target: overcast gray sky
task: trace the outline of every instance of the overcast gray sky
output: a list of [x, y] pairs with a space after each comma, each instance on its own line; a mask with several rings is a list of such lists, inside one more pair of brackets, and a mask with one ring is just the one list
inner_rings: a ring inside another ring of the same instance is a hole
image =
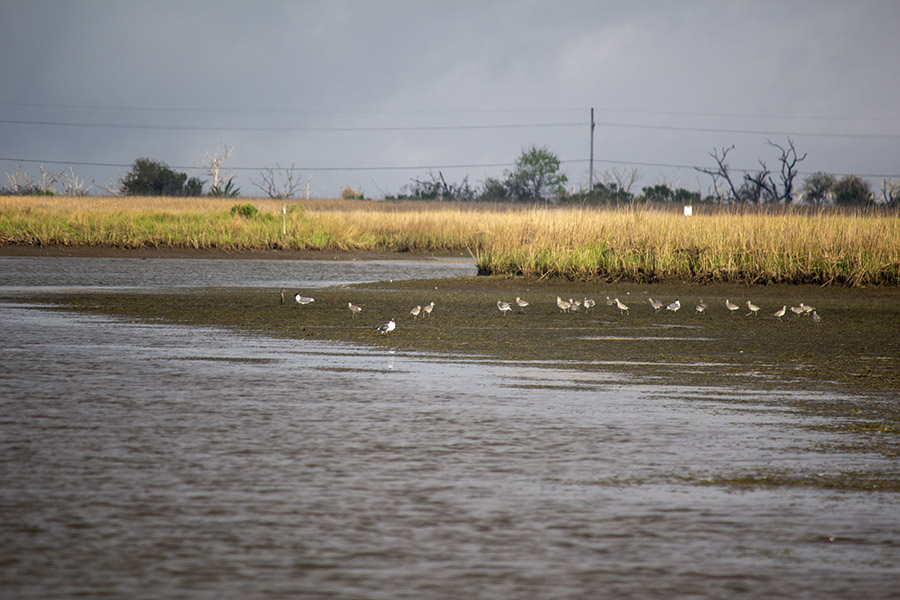
[[709, 180], [691, 167], [713, 165], [709, 152], [734, 145], [728, 161], [733, 168], [757, 168], [759, 158], [775, 168], [778, 155], [765, 140], [785, 144], [789, 136], [808, 158], [799, 166], [802, 172], [817, 171], [900, 177], [900, 3], [895, 0], [575, 1], [271, 1], [183, 0], [143, 2], [127, 0], [1, 0], [0, 15], [0, 171], [73, 168], [79, 176], [105, 183], [124, 174], [135, 158], [147, 156], [208, 180], [204, 173], [190, 169], [221, 144], [235, 147], [224, 168], [231, 168], [244, 195], [260, 194], [250, 181], [263, 167], [294, 166], [317, 196], [337, 196], [344, 185], [361, 188], [369, 198], [398, 193], [412, 179], [441, 171], [449, 182], [468, 177], [473, 186], [502, 174], [527, 146], [546, 146], [560, 157], [571, 184], [587, 185], [591, 107], [595, 108], [595, 172], [639, 168], [644, 186], [664, 181], [697, 190], [699, 177], [708, 192]]

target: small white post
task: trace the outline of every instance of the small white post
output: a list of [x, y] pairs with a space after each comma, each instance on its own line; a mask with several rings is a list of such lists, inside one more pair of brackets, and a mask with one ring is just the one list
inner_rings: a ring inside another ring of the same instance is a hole
[[685, 205], [684, 208], [684, 214], [687, 218], [688, 217], [692, 216], [692, 205]]
[[286, 204], [282, 204], [283, 222], [283, 237], [286, 237]]

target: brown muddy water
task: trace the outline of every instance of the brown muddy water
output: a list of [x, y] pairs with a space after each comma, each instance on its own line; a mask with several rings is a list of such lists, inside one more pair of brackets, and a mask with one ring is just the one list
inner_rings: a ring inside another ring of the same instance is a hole
[[[13, 598], [115, 597], [236, 598], [660, 598], [683, 597], [895, 598], [900, 555], [900, 490], [898, 394], [899, 292], [893, 289], [748, 288], [570, 284], [471, 277], [472, 264], [448, 261], [342, 262], [0, 258], [0, 512], [0, 593]], [[596, 298], [594, 310], [562, 314], [555, 296]], [[815, 306], [823, 321], [772, 312], [802, 302]], [[682, 310], [653, 312], [646, 297], [682, 301]], [[502, 315], [495, 303], [518, 295], [532, 304]], [[410, 317], [409, 308], [435, 301], [432, 317]], [[606, 294], [630, 305], [629, 315], [605, 304]], [[399, 326], [386, 336], [374, 329], [392, 316]], [[298, 291], [316, 300], [302, 307], [291, 299]], [[758, 316], [746, 316], [746, 299], [762, 307]], [[711, 306], [703, 315], [693, 311], [700, 296]], [[724, 306], [726, 297], [743, 307], [732, 315]], [[352, 318], [348, 301], [364, 308]]]

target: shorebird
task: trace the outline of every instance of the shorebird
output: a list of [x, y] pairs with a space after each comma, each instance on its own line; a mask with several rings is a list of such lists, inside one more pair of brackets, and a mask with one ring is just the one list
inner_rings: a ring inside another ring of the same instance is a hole
[[435, 304], [432, 300], [429, 304], [422, 307], [422, 311], [424, 312], [424, 317], [425, 317], [429, 316], [432, 312], [435, 305]]
[[348, 302], [348, 307], [354, 319], [362, 310], [361, 306], [355, 305], [351, 302]]
[[529, 305], [529, 302], [528, 302], [524, 300], [517, 296], [515, 301], [517, 305], [520, 309], [523, 309]]
[[314, 301], [314, 298], [301, 296], [301, 294], [297, 293], [294, 297], [297, 303], [304, 305], [308, 304]]
[[790, 307], [790, 311], [796, 315], [799, 316], [805, 313], [805, 308], [804, 310], [803, 306], [801, 302], [801, 306], [794, 306]]
[[574, 312], [579, 310], [580, 302], [581, 301], [574, 301], [571, 297], [568, 301], [568, 302], [570, 306], [570, 311]]
[[614, 298], [614, 302], [617, 308], [624, 314], [624, 313], [629, 311], [629, 307], [621, 302], [618, 298]]
[[799, 306], [799, 307], [803, 309], [804, 314], [808, 314], [815, 311], [816, 310], [812, 307], [801, 302]]
[[506, 312], [510, 311], [511, 309], [510, 303], [504, 301], [498, 300], [497, 303], [497, 307], [500, 312], [505, 316]]
[[816, 324], [820, 324], [822, 320], [821, 318], [817, 313], [815, 309], [813, 309], [811, 313], [811, 317], [812, 321]]
[[648, 298], [649, 302], [656, 313], [657, 312], [664, 306], [663, 302], [656, 300], [651, 299], [653, 298]]
[[594, 299], [590, 298], [584, 298], [583, 303], [583, 305], [586, 310], [590, 310], [594, 307], [596, 303]]
[[377, 329], [381, 334], [385, 334], [392, 331], [396, 328], [396, 324], [393, 318], [390, 321], [378, 327]]
[[665, 308], [673, 312], [677, 312], [681, 307], [681, 305], [680, 300], [676, 299], [677, 300], [670, 304]]
[[422, 309], [423, 308], [419, 305], [418, 305], [414, 307], [409, 311], [413, 318], [416, 318], [420, 313]]
[[557, 305], [561, 310], [563, 313], [568, 312], [568, 311], [570, 307], [570, 303], [566, 301], [561, 299], [558, 295], [557, 298]]
[[760, 310], [760, 307], [751, 303], [752, 302], [748, 300], [746, 303], [747, 307], [750, 312], [747, 313], [747, 316], [754, 315], [758, 315], [758, 311]]
[[773, 312], [773, 316], [774, 316], [780, 320], [786, 313], [786, 305], [774, 313]]
[[701, 313], [703, 313], [708, 307], [707, 303], [705, 303], [701, 298], [700, 301], [695, 307], [696, 312]]
[[609, 306], [614, 306], [615, 304], [615, 300], [612, 299], [608, 296], [606, 296], [606, 305]]
[[726, 308], [733, 313], [735, 311], [739, 308], [738, 306], [732, 303], [731, 303], [729, 299], [726, 299], [725, 304]]

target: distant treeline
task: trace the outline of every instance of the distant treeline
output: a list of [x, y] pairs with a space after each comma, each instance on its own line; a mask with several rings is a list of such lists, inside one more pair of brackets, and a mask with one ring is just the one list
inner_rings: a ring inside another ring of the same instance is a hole
[[[385, 200], [533, 203], [616, 206], [669, 203], [683, 205], [702, 204], [848, 206], [857, 207], [871, 205], [900, 206], [900, 181], [884, 179], [879, 190], [873, 191], [871, 183], [863, 177], [851, 174], [840, 176], [822, 172], [806, 175], [798, 186], [798, 166], [807, 156], [797, 154], [793, 141], [789, 139], [786, 145], [767, 142], [779, 152], [777, 168], [771, 169], [762, 160], [758, 171], [742, 171], [738, 177], [729, 166], [726, 158], [734, 146], [710, 152], [716, 167], [695, 169], [710, 178], [709, 192], [693, 191], [664, 182], [637, 188], [641, 175], [638, 169], [610, 169], [600, 174], [599, 180], [583, 187], [569, 186], [558, 156], [546, 148], [532, 147], [522, 151], [512, 169], [504, 171], [502, 178], [489, 177], [479, 185], [470, 184], [468, 175], [458, 182], [448, 182], [441, 171], [414, 178], [396, 194], [386, 195]], [[206, 169], [211, 178], [209, 188], [206, 181], [172, 169], [163, 162], [147, 158], [136, 159], [126, 174], [106, 185], [88, 184], [70, 169], [59, 173], [47, 172], [41, 165], [39, 176], [33, 176], [21, 167], [6, 173], [7, 185], [0, 188], [1, 195], [88, 195], [93, 186], [115, 196], [238, 197], [242, 192], [235, 184], [235, 178], [221, 166], [232, 150], [227, 148], [207, 157]], [[305, 187], [302, 178], [295, 168], [264, 168], [251, 182], [268, 199], [293, 199]], [[364, 193], [347, 186], [340, 195], [344, 199], [365, 199]], [[307, 200], [310, 192], [308, 178], [305, 184]]]

